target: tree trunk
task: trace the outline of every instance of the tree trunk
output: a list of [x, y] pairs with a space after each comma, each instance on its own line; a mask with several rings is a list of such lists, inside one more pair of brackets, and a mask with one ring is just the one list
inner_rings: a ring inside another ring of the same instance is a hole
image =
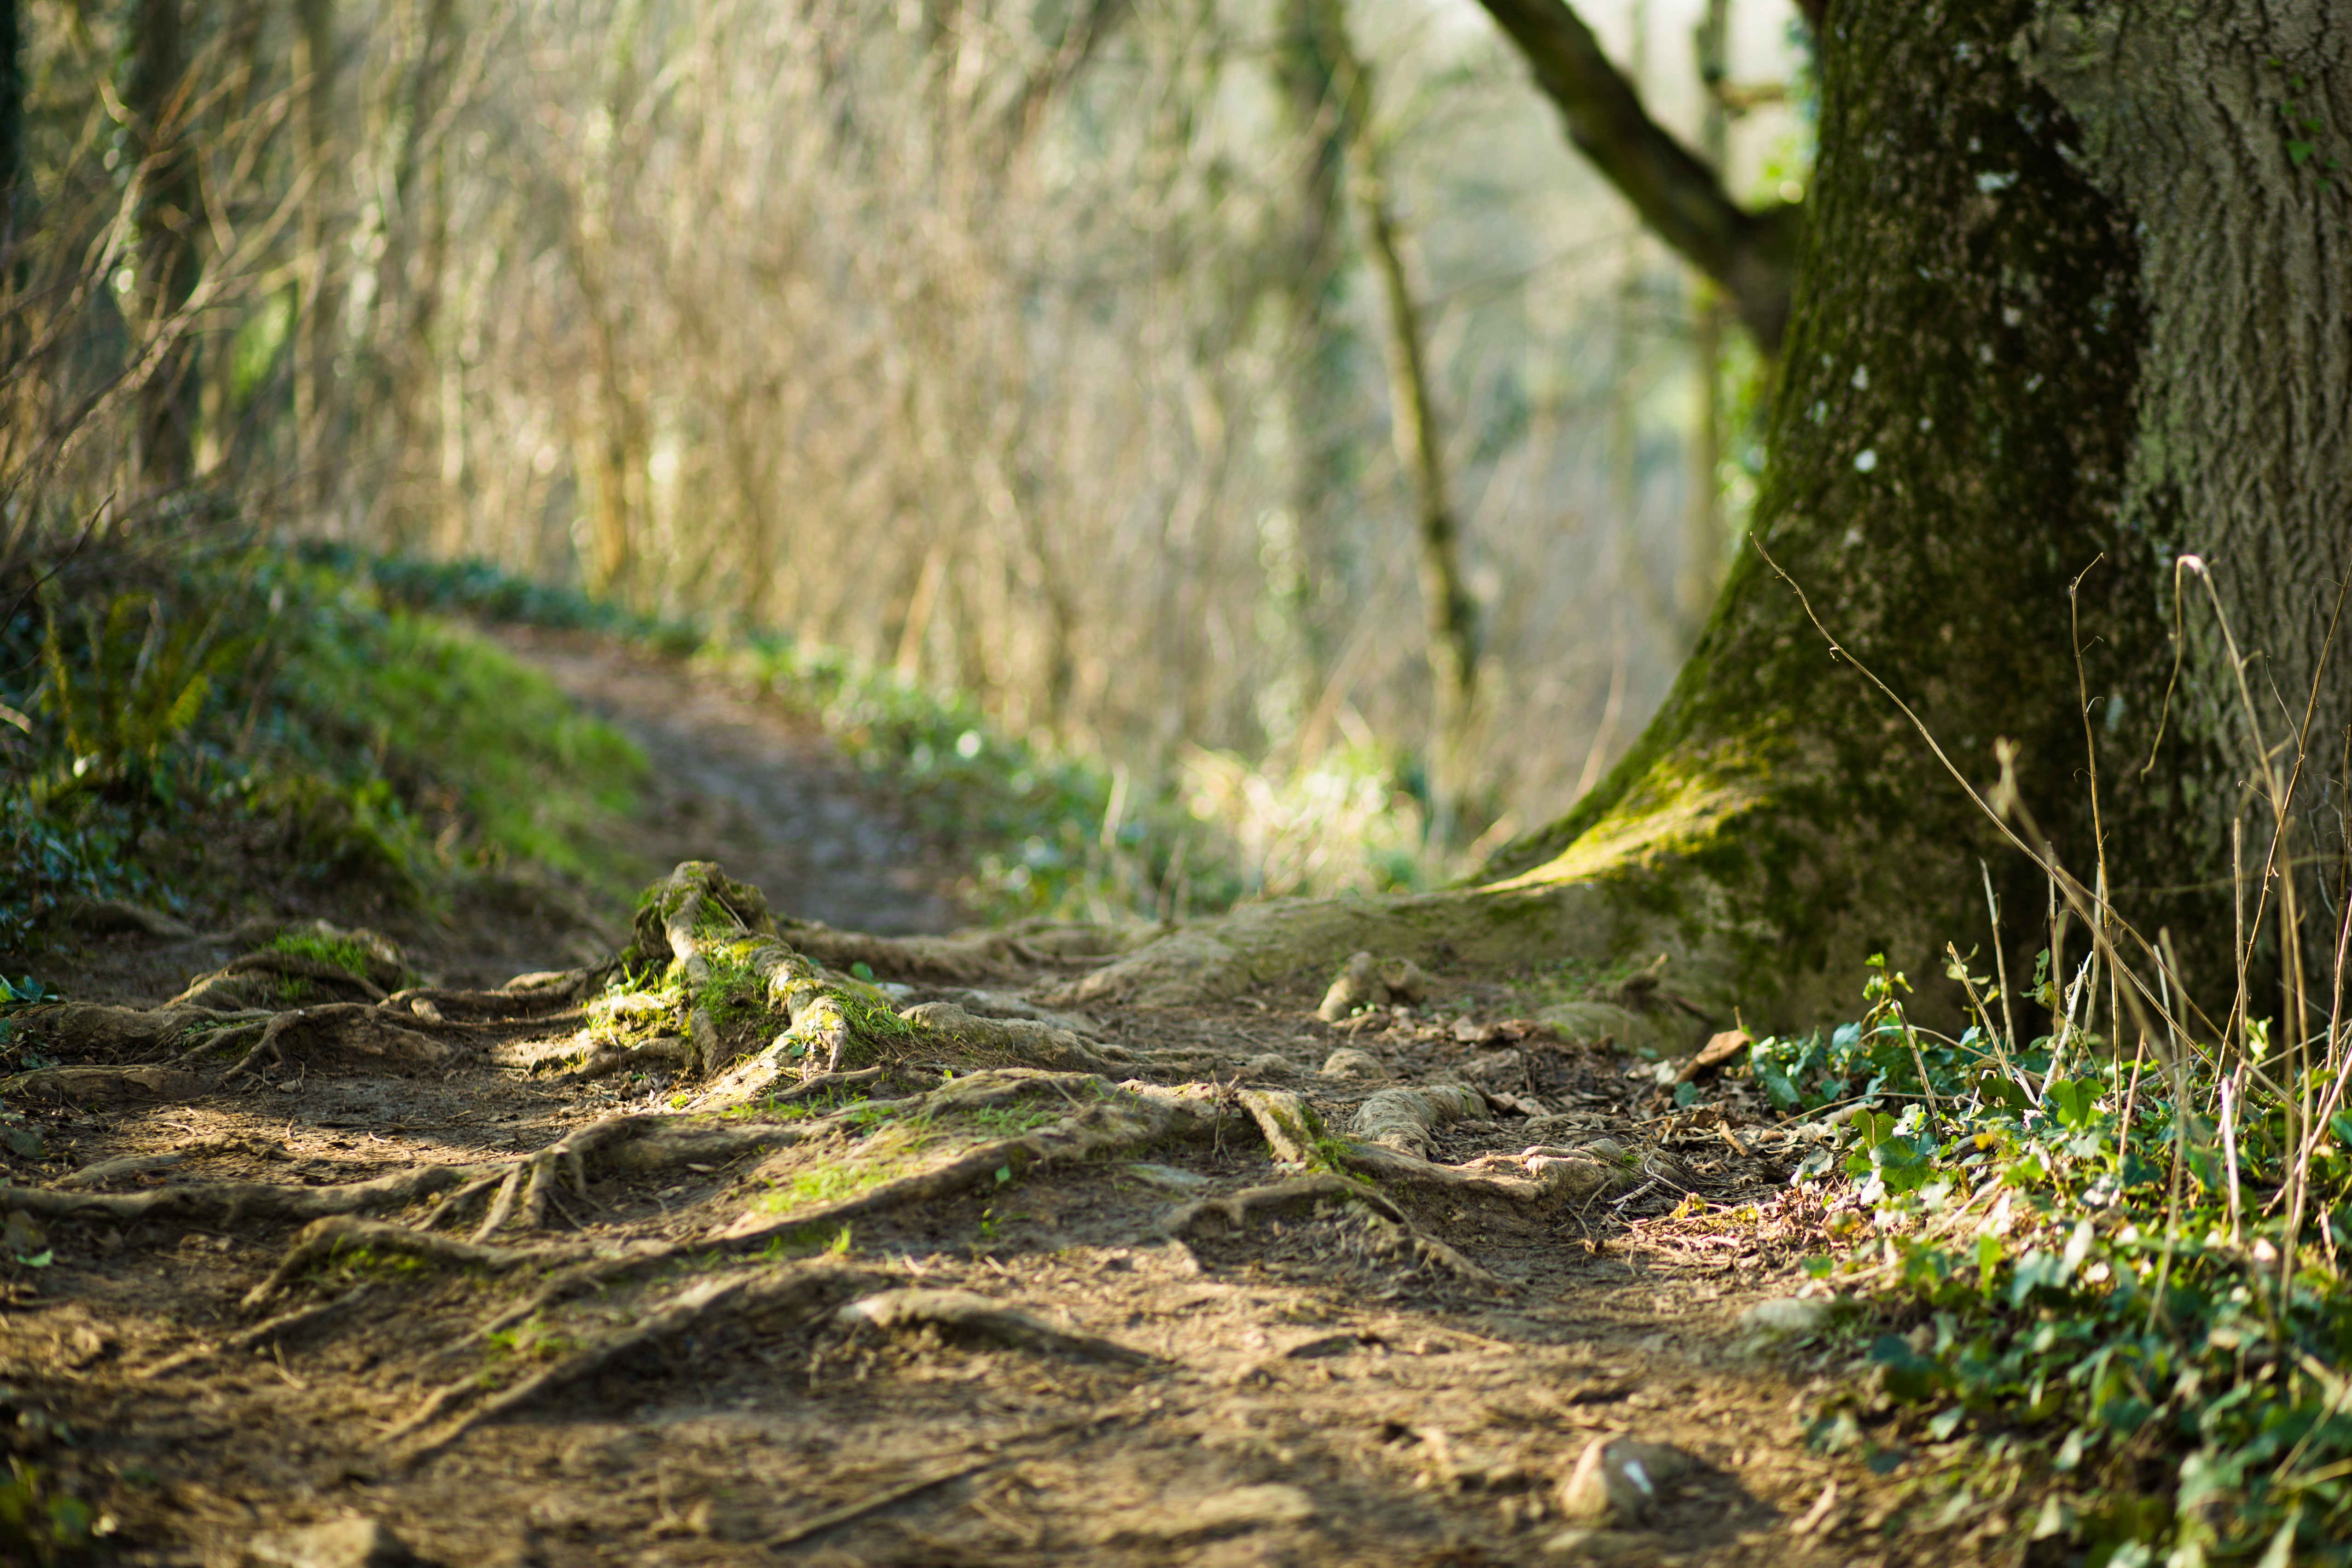
[[339, 230], [332, 218], [337, 209], [332, 184], [338, 57], [332, 0], [297, 0], [292, 72], [299, 85], [294, 99], [299, 155], [311, 182], [305, 195], [301, 221], [300, 295], [293, 357], [294, 432], [299, 476], [317, 510], [325, 511], [332, 496], [332, 479], [323, 459], [334, 411], [336, 321], [341, 307], [336, 247]]
[[12, 248], [16, 243], [16, 217], [18, 203], [18, 187], [26, 162], [24, 131], [25, 82], [20, 63], [20, 16], [17, 0], [0, 0], [0, 253]]
[[1322, 21], [1335, 69], [1336, 95], [1352, 193], [1362, 226], [1366, 253], [1381, 283], [1388, 315], [1385, 341], [1392, 441], [1415, 500], [1418, 566], [1433, 700], [1429, 777], [1433, 840], [1448, 845], [1459, 839], [1477, 702], [1477, 612], [1461, 572], [1459, 530], [1454, 512], [1421, 323], [1371, 125], [1371, 80], [1348, 33], [1343, 0], [1325, 0]]
[[[137, 0], [132, 17], [132, 47], [122, 94], [140, 156], [132, 339], [141, 353], [169, 331], [193, 294], [196, 279], [194, 237], [199, 204], [195, 161], [184, 137], [190, 101], [179, 0]], [[189, 475], [196, 416], [194, 340], [183, 333], [146, 368], [138, 394], [131, 458], [140, 485], [157, 492], [178, 487]]]
[[[2089, 763], [2095, 760], [2105, 864], [2118, 909], [2149, 932], [2172, 931], [2193, 989], [2221, 1018], [2231, 942], [2231, 818], [2243, 812], [2254, 866], [2269, 843], [2266, 807], [2252, 795], [2248, 723], [2208, 607], [2191, 600], [2180, 685], [2167, 709], [2173, 562], [2201, 554], [2251, 668], [2262, 736], [2274, 745], [2314, 714], [2295, 854], [2341, 879], [2343, 779], [2352, 658], [2322, 658], [2352, 531], [2352, 282], [2342, 182], [2294, 149], [2284, 99], [2331, 126], [2352, 124], [2352, 57], [2319, 0], [2222, 23], [2124, 15], [2120, 3], [2042, 23], [2029, 0], [1922, 9], [1899, 0], [1839, 0], [1822, 36], [1821, 149], [1753, 534], [1851, 654], [1905, 699], [1970, 781], [1990, 783], [1998, 739], [2021, 744], [2020, 795], [2085, 883], [2099, 859]], [[1705, 1005], [1771, 1026], [1852, 1012], [1872, 952], [1924, 980], [1944, 946], [1988, 942], [1979, 857], [2003, 890], [2012, 953], [2042, 946], [2042, 878], [1999, 837], [1894, 706], [1829, 647], [1790, 588], [1754, 550], [1743, 555], [1671, 697], [1631, 754], [1569, 816], [1503, 851], [1480, 888], [1387, 904], [1374, 929], [1344, 911], [1249, 911], [1223, 928], [1180, 934], [1090, 978], [1094, 992], [1169, 996], [1224, 991], [1328, 956], [1331, 940], [1440, 958], [1675, 953], [1672, 984]], [[2068, 587], [2080, 577], [2080, 686]]]

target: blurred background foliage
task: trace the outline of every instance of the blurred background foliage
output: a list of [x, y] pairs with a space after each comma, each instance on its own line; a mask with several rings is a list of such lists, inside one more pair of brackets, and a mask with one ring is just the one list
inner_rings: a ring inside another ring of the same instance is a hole
[[[1761, 363], [1712, 297], [1580, 161], [1486, 16], [1460, 0], [1192, 0], [1169, 7], [1097, 0], [856, 0], [839, 5], [425, 0], [365, 8], [323, 0], [19, 1], [21, 112], [1, 128], [0, 576], [8, 609], [12, 830], [48, 879], [79, 877], [58, 813], [135, 848], [167, 805], [241, 791], [408, 876], [434, 856], [534, 856], [582, 869], [628, 767], [491, 647], [417, 610], [593, 626], [717, 661], [816, 715], [856, 756], [908, 779], [940, 827], [976, 847], [975, 906], [1173, 916], [1259, 894], [1428, 885], [1571, 804], [1640, 730], [1696, 631], [1754, 488]], [[1806, 55], [1786, 0], [1630, 0], [1585, 9], [1661, 120], [1721, 161], [1735, 195], [1795, 200], [1809, 164]], [[1410, 291], [1472, 625], [1465, 773], [1438, 785], [1413, 486], [1393, 429], [1383, 258]], [[481, 729], [499, 707], [537, 738], [506, 759]], [[509, 765], [576, 781], [508, 799]]]

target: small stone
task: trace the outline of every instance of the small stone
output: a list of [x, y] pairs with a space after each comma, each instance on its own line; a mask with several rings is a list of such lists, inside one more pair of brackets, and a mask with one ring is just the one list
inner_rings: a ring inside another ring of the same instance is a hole
[[414, 1568], [419, 1562], [408, 1546], [377, 1520], [353, 1514], [328, 1523], [283, 1531], [264, 1532], [254, 1537], [246, 1547], [247, 1561], [257, 1568]]
[[1125, 1173], [1154, 1185], [1173, 1190], [1189, 1190], [1211, 1184], [1213, 1179], [1200, 1173], [1167, 1165], [1137, 1161], [1125, 1166]]
[[1386, 1067], [1376, 1058], [1365, 1051], [1351, 1047], [1342, 1047], [1330, 1053], [1322, 1065], [1321, 1071], [1326, 1076], [1367, 1079], [1387, 1079], [1391, 1075]]
[[1263, 1052], [1245, 1059], [1240, 1066], [1241, 1073], [1252, 1079], [1289, 1077], [1296, 1069], [1294, 1065], [1287, 1058], [1274, 1052]]
[[1594, 1437], [1559, 1488], [1558, 1501], [1564, 1518], [1572, 1523], [1595, 1527], [1640, 1526], [1656, 1508], [1662, 1488], [1686, 1473], [1692, 1463], [1687, 1456], [1667, 1445], [1644, 1443], [1627, 1436]]
[[1458, 1042], [1472, 1045], [1481, 1044], [1486, 1037], [1488, 1031], [1486, 1026], [1477, 1021], [1474, 1016], [1465, 1014], [1454, 1021], [1451, 1027], [1452, 1037]]
[[1742, 1331], [1770, 1338], [1787, 1338], [1817, 1332], [1829, 1324], [1833, 1310], [1831, 1302], [1821, 1298], [1776, 1298], [1756, 1303], [1742, 1312], [1738, 1324]]

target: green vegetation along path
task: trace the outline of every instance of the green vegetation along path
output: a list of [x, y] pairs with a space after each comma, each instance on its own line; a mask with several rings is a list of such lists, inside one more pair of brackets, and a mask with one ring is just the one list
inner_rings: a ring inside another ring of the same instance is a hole
[[895, 934], [944, 931], [958, 923], [950, 864], [886, 791], [844, 759], [814, 725], [713, 674], [601, 636], [507, 626], [495, 634], [512, 651], [541, 669], [572, 698], [635, 740], [654, 764], [645, 805], [625, 846], [642, 859], [664, 868], [685, 859], [718, 860], [772, 892], [779, 910], [847, 929]]

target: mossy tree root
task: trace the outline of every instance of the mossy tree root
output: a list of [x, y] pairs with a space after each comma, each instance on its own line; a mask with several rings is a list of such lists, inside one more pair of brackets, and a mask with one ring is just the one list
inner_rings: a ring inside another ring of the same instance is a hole
[[[428, 1198], [448, 1194], [416, 1227], [392, 1226], [389, 1231], [423, 1237], [474, 1197], [493, 1190], [492, 1216], [475, 1235], [478, 1243], [517, 1218], [527, 1230], [543, 1228], [555, 1185], [563, 1177], [583, 1189], [591, 1164], [630, 1174], [646, 1174], [694, 1164], [717, 1164], [828, 1131], [834, 1118], [789, 1122], [720, 1122], [685, 1114], [614, 1117], [578, 1129], [557, 1142], [518, 1159], [478, 1163], [419, 1165], [362, 1182], [322, 1186], [240, 1182], [188, 1183], [119, 1194], [72, 1189], [0, 1186], [0, 1210], [16, 1209], [40, 1218], [127, 1223], [171, 1219], [232, 1224], [247, 1221], [327, 1221], [395, 1211]], [[437, 1237], [415, 1256], [440, 1257]], [[331, 1241], [346, 1232], [318, 1231]]]

